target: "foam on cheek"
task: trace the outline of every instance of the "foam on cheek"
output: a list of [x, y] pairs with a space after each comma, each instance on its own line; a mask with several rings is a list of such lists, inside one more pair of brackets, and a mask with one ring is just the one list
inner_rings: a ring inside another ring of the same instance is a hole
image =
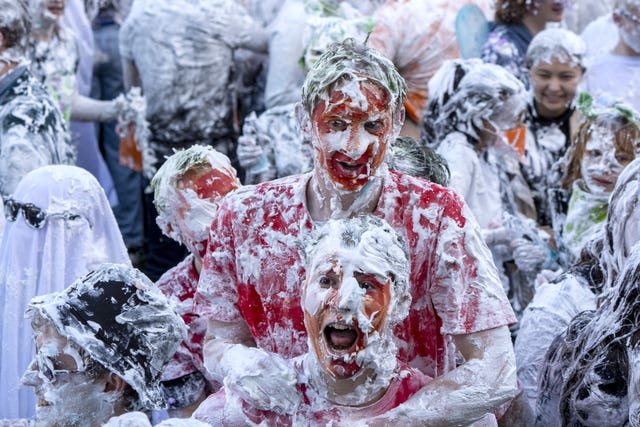
[[186, 189], [182, 193], [187, 204], [190, 208], [186, 212], [184, 220], [186, 230], [181, 230], [181, 232], [188, 235], [196, 242], [207, 240], [208, 236], [208, 232], [212, 222], [217, 212], [219, 205], [208, 200], [200, 199], [193, 189]]
[[[324, 288], [320, 287], [317, 278], [313, 275], [314, 271], [329, 271], [334, 269], [332, 262], [324, 261], [319, 264], [314, 266], [310, 271], [311, 277], [310, 281], [307, 285], [306, 291], [304, 295], [304, 301], [302, 301], [303, 309], [314, 316], [318, 314], [319, 310], [327, 303], [331, 292], [331, 288]], [[323, 258], [329, 255], [322, 255]], [[335, 269], [334, 273], [338, 273]]]
[[623, 168], [616, 158], [616, 150], [614, 144], [614, 133], [608, 129], [600, 127], [594, 127], [591, 132], [590, 140], [586, 144], [585, 151], [596, 150], [600, 151], [601, 156], [596, 157], [584, 156], [581, 165], [582, 176], [589, 190], [594, 193], [598, 193], [603, 191], [602, 187], [593, 182], [593, 177], [605, 177], [618, 176]]
[[114, 415], [114, 409], [116, 402], [122, 397], [121, 393], [104, 393], [105, 384], [101, 381], [97, 382], [89, 381], [83, 374], [74, 374], [64, 379], [59, 379], [52, 383], [44, 382], [40, 389], [40, 397], [48, 402], [50, 406], [38, 406], [36, 410], [36, 426], [86, 425], [90, 425], [94, 422], [105, 422]]

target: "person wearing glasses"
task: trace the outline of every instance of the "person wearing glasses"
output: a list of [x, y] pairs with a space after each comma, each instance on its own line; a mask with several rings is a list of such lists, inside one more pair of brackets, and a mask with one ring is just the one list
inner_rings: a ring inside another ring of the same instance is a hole
[[25, 176], [11, 196], [4, 196], [5, 229], [0, 248], [0, 342], [0, 418], [27, 418], [33, 415], [35, 400], [32, 391], [20, 386], [20, 375], [28, 366], [34, 350], [31, 330], [23, 315], [29, 301], [37, 295], [62, 290], [76, 279], [105, 262], [114, 262], [130, 265], [128, 254], [113, 214], [103, 190], [97, 181], [89, 172], [75, 166], [51, 165], [34, 170]]
[[632, 105], [636, 111], [640, 110], [640, 101], [638, 97], [640, 85], [640, 4], [634, 0], [615, 0], [612, 18], [618, 29], [618, 42], [610, 52], [601, 56], [590, 65], [585, 76], [586, 90], [593, 94], [603, 104], [611, 104], [617, 101], [623, 101]]

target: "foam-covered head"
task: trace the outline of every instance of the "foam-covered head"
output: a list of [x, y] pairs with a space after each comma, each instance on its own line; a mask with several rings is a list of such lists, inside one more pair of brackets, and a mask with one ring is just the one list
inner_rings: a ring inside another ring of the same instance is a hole
[[26, 52], [28, 39], [31, 29], [31, 20], [25, 0], [0, 0], [0, 31], [3, 40], [0, 44], [0, 61], [13, 62], [20, 62], [24, 59]]
[[350, 80], [357, 82], [366, 81], [374, 83], [386, 92], [388, 96], [388, 102], [395, 113], [403, 108], [403, 103], [406, 97], [407, 86], [404, 80], [400, 75], [392, 62], [378, 51], [362, 44], [358, 44], [352, 39], [347, 39], [342, 42], [331, 44], [326, 51], [315, 63], [307, 74], [302, 90], [302, 103], [308, 115], [312, 115], [318, 103], [322, 100], [328, 100], [329, 93], [332, 87], [341, 81]]
[[457, 131], [467, 134], [475, 141], [479, 141], [479, 132], [489, 125], [493, 126], [495, 131], [504, 131], [517, 126], [526, 108], [526, 92], [523, 84], [504, 68], [493, 64], [486, 64], [476, 58], [466, 60], [446, 60], [429, 82], [429, 98], [425, 111], [425, 136], [428, 141], [440, 142], [447, 134]]
[[395, 348], [392, 344], [392, 328], [407, 316], [411, 298], [408, 283], [409, 265], [408, 254], [404, 240], [383, 220], [370, 216], [362, 216], [350, 219], [330, 220], [318, 232], [307, 248], [307, 274], [302, 293], [302, 305], [311, 348], [323, 369], [337, 378], [346, 378], [354, 375], [365, 366], [375, 366], [379, 361], [375, 358]]
[[205, 247], [201, 243], [207, 240], [208, 231], [223, 196], [239, 187], [240, 183], [228, 157], [209, 146], [195, 145], [187, 149], [178, 151], [168, 158], [156, 173], [151, 182], [154, 193], [154, 203], [158, 212], [157, 222], [163, 233], [175, 240], [186, 245], [192, 252], [199, 252]]
[[125, 380], [137, 393], [139, 398], [138, 407], [146, 409], [161, 408], [164, 404], [164, 394], [160, 386], [161, 375], [165, 365], [170, 360], [180, 343], [186, 336], [186, 326], [180, 317], [175, 313], [162, 293], [139, 271], [131, 267], [119, 264], [103, 264], [97, 269], [76, 281], [63, 291], [33, 298], [27, 309], [26, 317], [33, 318], [38, 315], [51, 322], [61, 336], [72, 342], [110, 371]]
[[66, 0], [29, 0], [29, 6], [33, 21], [34, 29], [39, 30], [45, 30], [53, 26], [57, 25], [64, 12]]
[[550, 64], [554, 58], [559, 62], [573, 66], [577, 66], [584, 70], [584, 59], [586, 52], [586, 46], [581, 37], [571, 31], [560, 28], [550, 28], [542, 31], [535, 36], [529, 45], [525, 58], [525, 65], [530, 69], [541, 61]]
[[576, 180], [583, 179], [590, 192], [610, 194], [614, 187], [617, 177], [627, 164], [635, 158], [640, 148], [640, 116], [628, 105], [620, 103], [616, 104], [612, 107], [595, 107], [591, 105], [590, 95], [586, 93], [581, 93], [578, 104], [586, 118], [581, 124], [575, 142], [566, 154], [567, 162], [566, 173], [562, 180], [562, 188], [570, 188]]

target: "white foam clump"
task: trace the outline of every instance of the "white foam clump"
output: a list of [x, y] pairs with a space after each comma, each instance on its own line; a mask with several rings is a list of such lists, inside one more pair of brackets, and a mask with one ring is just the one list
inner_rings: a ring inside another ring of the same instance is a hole
[[530, 66], [534, 66], [540, 62], [551, 64], [554, 58], [562, 63], [567, 63], [572, 66], [583, 66], [586, 53], [586, 45], [582, 38], [571, 31], [560, 28], [550, 28], [544, 30], [536, 35], [531, 42], [527, 50], [526, 58]]
[[119, 107], [118, 124], [116, 130], [121, 139], [129, 136], [130, 126], [133, 127], [135, 141], [139, 151], [142, 153], [143, 173], [148, 179], [152, 178], [156, 171], [154, 165], [157, 160], [149, 142], [150, 137], [149, 124], [146, 118], [147, 103], [139, 87], [133, 87], [128, 93], [119, 95], [115, 101]]

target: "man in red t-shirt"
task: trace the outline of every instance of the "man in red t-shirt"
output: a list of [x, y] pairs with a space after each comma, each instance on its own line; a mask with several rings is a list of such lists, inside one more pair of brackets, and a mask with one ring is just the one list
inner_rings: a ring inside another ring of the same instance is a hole
[[[289, 399], [297, 404], [294, 416], [256, 409], [244, 400], [238, 403], [233, 380], [227, 383], [227, 387], [209, 398], [194, 414], [194, 418], [214, 424], [228, 425], [243, 417], [257, 424], [267, 420], [266, 425], [280, 426], [289, 425], [329, 424], [353, 418], [371, 417], [385, 413], [403, 403], [432, 379], [426, 375], [397, 360], [397, 349], [393, 336], [393, 328], [407, 316], [411, 298], [408, 278], [410, 266], [406, 243], [385, 220], [369, 215], [348, 219], [328, 221], [307, 245], [306, 256], [307, 276], [303, 283], [301, 300], [310, 351], [290, 363], [296, 374], [296, 390]], [[254, 369], [248, 359], [244, 365], [246, 369]]]
[[[503, 291], [491, 255], [481, 237], [478, 225], [464, 202], [455, 193], [432, 183], [388, 170], [384, 162], [388, 145], [396, 138], [403, 123], [406, 85], [391, 62], [376, 51], [348, 40], [330, 47], [307, 74], [303, 90], [303, 101], [297, 112], [303, 129], [315, 148], [315, 167], [310, 173], [246, 187], [225, 198], [212, 225], [204, 265], [195, 299], [195, 310], [209, 321], [204, 351], [205, 367], [220, 380], [228, 376], [247, 388], [244, 397], [253, 407], [285, 413], [295, 408], [287, 398], [293, 383], [291, 374], [279, 369], [283, 358], [292, 358], [308, 351], [300, 299], [300, 284], [306, 272], [302, 249], [312, 229], [332, 218], [346, 218], [369, 213], [384, 219], [408, 242], [411, 261], [410, 288], [412, 299], [408, 317], [394, 329], [401, 361], [435, 378], [401, 406], [380, 416], [399, 422], [448, 423], [469, 423], [482, 418], [515, 395], [516, 385], [513, 350], [507, 325], [516, 321]], [[264, 351], [252, 361], [260, 369], [244, 378], [238, 377], [240, 359], [256, 345]], [[458, 367], [456, 352], [466, 360]]]

